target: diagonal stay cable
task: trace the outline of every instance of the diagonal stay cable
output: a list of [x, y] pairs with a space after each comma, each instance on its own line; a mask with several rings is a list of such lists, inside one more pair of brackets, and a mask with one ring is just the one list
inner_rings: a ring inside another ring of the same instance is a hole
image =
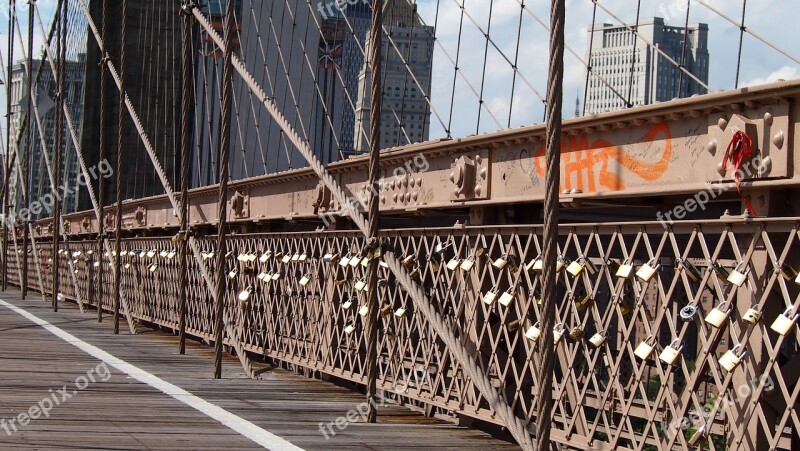
[[[486, 374], [429, 300], [423, 289], [412, 279], [392, 251], [386, 251], [384, 255], [384, 260], [401, 284], [411, 296], [412, 300], [438, 335], [448, 346], [449, 350], [463, 367], [484, 398], [500, 417], [513, 436], [524, 449], [533, 450], [531, 438], [526, 426], [500, 394], [495, 390]], [[323, 166], [309, 147], [292, 128], [275, 104], [247, 71], [243, 63], [233, 54], [233, 65], [244, 81], [264, 104], [268, 111], [287, 136], [332, 193], [340, 205], [347, 205], [345, 191]], [[193, 13], [199, 22], [220, 49], [224, 49], [224, 44], [221, 38], [201, 12], [194, 8]], [[362, 212], [344, 208], [347, 214], [365, 237], [369, 234], [368, 224]]]

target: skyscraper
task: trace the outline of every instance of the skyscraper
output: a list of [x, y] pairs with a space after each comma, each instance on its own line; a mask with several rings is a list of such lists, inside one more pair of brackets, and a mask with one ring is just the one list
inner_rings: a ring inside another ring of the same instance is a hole
[[[686, 74], [682, 74], [676, 66], [625, 27], [604, 23], [593, 25], [589, 31], [589, 40], [592, 44], [587, 56], [592, 72], [605, 80], [608, 85], [595, 76], [589, 76], [588, 81], [587, 97], [584, 101], [587, 113], [592, 114], [638, 105], [644, 105], [708, 92], [705, 88]], [[656, 17], [639, 21], [638, 33], [683, 66], [707, 85], [709, 74], [708, 25], [703, 23], [690, 25], [686, 31], [683, 27], [665, 25], [663, 18]]]

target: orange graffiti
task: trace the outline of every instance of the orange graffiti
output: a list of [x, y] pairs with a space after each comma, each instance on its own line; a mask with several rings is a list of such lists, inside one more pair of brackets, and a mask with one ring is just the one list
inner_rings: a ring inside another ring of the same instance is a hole
[[[671, 130], [666, 123], [660, 123], [652, 126], [644, 138], [644, 142], [652, 142], [661, 136], [665, 141], [665, 147], [659, 159], [653, 162], [638, 159], [630, 155], [621, 147], [600, 139], [589, 143], [587, 136], [574, 137], [562, 141], [562, 165], [561, 190], [576, 188], [585, 193], [598, 192], [598, 186], [610, 190], [625, 190], [625, 185], [618, 170], [624, 168], [647, 181], [659, 180], [667, 170], [672, 154]], [[534, 163], [537, 173], [545, 175], [545, 146], [540, 146], [534, 153]], [[596, 176], [595, 171], [598, 164], [600, 165]], [[613, 163], [617, 166], [609, 168]]]

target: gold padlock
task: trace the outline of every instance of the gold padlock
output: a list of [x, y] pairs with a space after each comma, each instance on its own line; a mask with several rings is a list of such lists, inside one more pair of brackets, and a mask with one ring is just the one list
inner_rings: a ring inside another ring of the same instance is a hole
[[361, 260], [361, 266], [365, 268], [366, 268], [369, 266], [369, 262], [371, 259], [372, 258], [368, 255]]
[[742, 287], [746, 280], [746, 275], [750, 268], [746, 268], [742, 273], [741, 269], [744, 265], [744, 262], [740, 262], [731, 272], [726, 280], [738, 287]]
[[[724, 368], [729, 372], [731, 372], [740, 364], [742, 360], [747, 354], [747, 349], [740, 344], [738, 344], [724, 354], [719, 360], [720, 365]], [[741, 353], [736, 352], [741, 348]]]
[[762, 313], [754, 307], [750, 307], [745, 313], [742, 317], [743, 321], [744, 321], [753, 325], [757, 324], [760, 320], [762, 316]]
[[537, 257], [526, 265], [526, 270], [536, 272], [542, 272], [543, 268], [542, 260], [541, 256], [537, 256]]
[[292, 255], [291, 260], [293, 262], [298, 262], [300, 259], [300, 254], [298, 253], [296, 253]]
[[351, 324], [352, 325], [348, 325], [344, 330], [344, 332], [348, 335], [350, 335], [354, 330], [355, 332], [355, 326]]
[[383, 317], [389, 316], [392, 312], [392, 309], [390, 305], [384, 305], [380, 310], [380, 315]]
[[731, 312], [730, 308], [729, 310], [724, 310], [724, 302], [719, 305], [715, 307], [709, 312], [705, 318], [705, 321], [709, 324], [717, 328], [720, 328], [728, 318]]
[[673, 365], [684, 346], [676, 347], [680, 341], [676, 338], [672, 343], [663, 350], [659, 357], [661, 361], [669, 365]]
[[705, 440], [706, 436], [705, 431], [705, 426], [701, 426], [698, 430], [695, 431], [689, 439], [688, 444], [692, 446], [696, 446], [701, 444]]
[[280, 279], [282, 275], [280, 271], [276, 271], [271, 277], [272, 282], [273, 281], [276, 281]]
[[349, 264], [353, 268], [357, 267], [360, 263], [362, 259], [362, 257], [360, 253], [359, 253], [350, 259]]
[[535, 342], [540, 338], [541, 334], [541, 330], [539, 324], [539, 322], [537, 322], [527, 330], [525, 334], [525, 337], [533, 342]]
[[642, 360], [647, 360], [652, 353], [655, 347], [655, 340], [653, 336], [650, 336], [639, 344], [633, 353]]
[[709, 259], [709, 266], [717, 275], [720, 280], [725, 284], [729, 283], [728, 279], [730, 275], [729, 271], [717, 262]]
[[633, 311], [634, 305], [629, 299], [623, 296], [619, 301], [620, 309], [623, 315], [627, 315], [631, 313]]
[[582, 295], [579, 299], [577, 298], [575, 299], [575, 303], [578, 310], [581, 311], [585, 310], [588, 307], [593, 303], [593, 299], [591, 295], [592, 294], [587, 294], [583, 296]]
[[435, 273], [439, 272], [441, 268], [441, 263], [437, 260], [435, 258], [428, 261], [432, 272]]
[[367, 305], [360, 306], [359, 313], [361, 316], [365, 316], [369, 313], [369, 309]]
[[785, 263], [779, 266], [779, 271], [782, 276], [788, 281], [790, 281], [795, 278], [800, 276], [796, 270], [791, 266]]
[[800, 318], [800, 314], [796, 314], [792, 319], [791, 314], [792, 309], [789, 308], [782, 314], [778, 316], [771, 326], [772, 330], [784, 336], [789, 332], [796, 321]]
[[350, 252], [343, 257], [341, 259], [339, 262], [340, 266], [345, 267], [347, 267], [349, 264], [351, 257], [352, 254]]
[[497, 288], [493, 288], [493, 289], [487, 292], [483, 297], [483, 302], [488, 305], [493, 305], [496, 299], [498, 291]]
[[305, 287], [310, 281], [311, 280], [311, 276], [309, 275], [304, 275], [300, 280], [299, 282], [301, 286]]
[[636, 276], [646, 283], [650, 281], [660, 267], [660, 264], [653, 266], [655, 259], [652, 259], [640, 267], [638, 271], [636, 272]]
[[397, 317], [402, 317], [406, 315], [407, 309], [404, 307], [399, 307], [399, 308], [395, 310], [394, 315]]
[[595, 348], [599, 348], [600, 347], [605, 343], [606, 339], [606, 332], [598, 332], [592, 336], [589, 341]]
[[577, 277], [578, 276], [582, 273], [584, 269], [584, 265], [580, 263], [579, 259], [574, 261], [573, 261], [568, 265], [566, 269], [568, 273], [570, 273], [573, 277]]
[[501, 296], [498, 302], [502, 305], [506, 307], [508, 307], [514, 299], [514, 295], [510, 292], [506, 290]]
[[344, 309], [348, 309], [352, 306], [353, 302], [349, 299], [343, 303], [342, 306]]
[[404, 267], [409, 268], [415, 261], [415, 256], [413, 255], [407, 255], [401, 262], [401, 263]]
[[362, 279], [361, 279], [357, 281], [355, 285], [355, 289], [358, 291], [363, 291], [366, 287], [367, 286], [366, 282]]
[[557, 274], [561, 272], [567, 264], [568, 263], [566, 259], [562, 256], [560, 254], [557, 258], [556, 265], [556, 272]]
[[570, 338], [574, 340], [575, 341], [579, 341], [583, 338], [584, 334], [584, 333], [583, 329], [579, 326], [575, 326], [570, 330], [569, 334]]
[[495, 260], [491, 265], [500, 270], [504, 269], [508, 263], [508, 254], [503, 254], [502, 256]]
[[675, 265], [676, 269], [683, 270], [685, 271], [688, 278], [693, 282], [698, 282], [702, 279], [702, 275], [700, 271], [692, 262], [687, 259], [681, 259], [679, 258], [675, 260]]
[[468, 272], [472, 269], [475, 263], [475, 259], [471, 257], [466, 259], [462, 261], [460, 267], [463, 271]]
[[266, 251], [260, 256], [259, 261], [262, 263], [266, 263], [271, 256], [272, 256], [272, 252], [270, 251]]
[[452, 271], [454, 270], [460, 265], [461, 261], [458, 257], [454, 257], [447, 263], [446, 267], [450, 270]]
[[631, 265], [627, 259], [619, 265], [617, 270], [615, 274], [618, 278], [626, 279], [630, 277], [633, 272], [633, 265]]
[[281, 261], [283, 262], [281, 263], [289, 263], [291, 260], [292, 256], [288, 254], [287, 254], [285, 255], [284, 255]]

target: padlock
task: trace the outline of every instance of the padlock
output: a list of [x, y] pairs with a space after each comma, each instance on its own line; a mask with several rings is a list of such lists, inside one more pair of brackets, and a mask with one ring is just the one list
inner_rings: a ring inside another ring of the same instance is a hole
[[541, 334], [541, 330], [539, 324], [539, 322], [537, 322], [527, 330], [525, 334], [525, 337], [530, 340], [534, 342], [535, 342], [540, 338]]
[[287, 255], [284, 255], [281, 261], [285, 264], [290, 262], [292, 257], [290, 254], [285, 254]]
[[415, 258], [414, 255], [407, 255], [401, 262], [401, 263], [404, 267], [408, 268], [415, 262]]
[[642, 360], [647, 360], [653, 352], [655, 346], [654, 345], [655, 342], [654, 337], [650, 336], [639, 344], [633, 353]]
[[294, 262], [298, 262], [300, 258], [300, 254], [298, 253], [296, 253], [291, 256], [291, 261]]
[[655, 259], [652, 259], [640, 267], [638, 271], [636, 272], [636, 276], [646, 283], [650, 281], [660, 267], [660, 265], [653, 266]]
[[728, 283], [728, 277], [730, 276], [730, 272], [725, 268], [715, 261], [709, 259], [709, 267], [717, 274], [718, 278], [726, 284]]
[[469, 272], [473, 267], [475, 263], [475, 259], [473, 258], [468, 258], [464, 260], [463, 261], [460, 266], [463, 271]]
[[356, 283], [355, 285], [355, 289], [358, 291], [362, 291], [366, 289], [367, 285], [366, 281], [363, 279], [359, 279]]
[[503, 306], [507, 307], [512, 303], [514, 299], [514, 295], [511, 292], [507, 291], [503, 293], [498, 301]]
[[277, 271], [272, 275], [271, 279], [272, 281], [276, 281], [280, 279], [281, 277], [281, 272]]
[[369, 266], [369, 262], [371, 259], [372, 258], [368, 255], [361, 260], [361, 266], [365, 268], [366, 268]]
[[619, 265], [617, 270], [615, 274], [618, 278], [626, 279], [630, 277], [633, 272], [633, 265], [631, 265], [627, 259]]
[[419, 270], [420, 270], [418, 266], [414, 268], [409, 275], [411, 278], [415, 277], [419, 274]]
[[595, 348], [599, 348], [600, 347], [605, 343], [606, 339], [606, 333], [604, 332], [598, 332], [592, 336], [589, 340], [589, 341]]
[[402, 317], [406, 314], [407, 310], [407, 309], [403, 307], [399, 307], [396, 311], [395, 309], [394, 315], [397, 317]]
[[458, 257], [454, 257], [447, 263], [446, 267], [450, 270], [452, 271], [454, 270], [460, 265], [461, 261]]
[[155, 256], [156, 252], [155, 250], [151, 250], [146, 253], [147, 258], [153, 258]]
[[301, 286], [305, 287], [310, 281], [311, 277], [310, 275], [304, 275], [300, 280], [299, 282]]
[[488, 305], [493, 305], [496, 299], [497, 295], [498, 292], [496, 288], [493, 288], [493, 289], [487, 292], [483, 297], [483, 302]]
[[581, 262], [581, 259], [572, 261], [569, 265], [568, 264], [566, 269], [568, 273], [575, 277], [579, 276], [583, 271], [585, 267]]
[[355, 326], [353, 325], [348, 325], [344, 330], [344, 332], [348, 335], [355, 331]]
[[690, 261], [687, 259], [681, 259], [679, 258], [675, 260], [675, 265], [676, 269], [683, 270], [685, 271], [688, 278], [693, 282], [698, 282], [702, 280], [702, 274], [698, 268]]
[[168, 256], [168, 251], [164, 250], [162, 250], [159, 254], [161, 258], [166, 258], [167, 254]]
[[[731, 372], [740, 364], [742, 360], [747, 354], [747, 349], [740, 344], [738, 344], [724, 354], [719, 360], [720, 365], [724, 368], [729, 372]], [[741, 353], [737, 352], [741, 348]]]
[[623, 296], [619, 301], [620, 309], [623, 315], [627, 315], [631, 313], [633, 311], [634, 305], [629, 299]]
[[352, 306], [353, 302], [349, 299], [343, 303], [342, 306], [344, 309], [348, 309]]
[[512, 321], [506, 325], [506, 328], [508, 332], [512, 332], [516, 331], [519, 327], [520, 323], [519, 319]]
[[260, 262], [262, 263], [266, 263], [270, 257], [271, 257], [272, 253], [271, 251], [267, 251], [263, 253], [259, 259]]
[[731, 272], [726, 280], [738, 287], [742, 287], [746, 280], [746, 275], [750, 268], [746, 268], [742, 273], [741, 269], [744, 265], [744, 262], [739, 262], [736, 266]]
[[277, 259], [279, 259], [283, 256], [283, 252], [282, 252], [279, 251], [274, 253], [274, 257]]
[[566, 330], [563, 326], [563, 324], [562, 323], [558, 323], [553, 329], [554, 339], [554, 345], [558, 345], [562, 338]]
[[663, 350], [659, 357], [661, 361], [669, 365], [674, 364], [683, 348], [683, 346], [676, 348], [680, 340], [676, 339], [671, 342], [672, 343]]
[[580, 326], [576, 326], [571, 329], [570, 328], [569, 337], [575, 341], [579, 341], [583, 338], [584, 334], [583, 330]]
[[541, 256], [537, 256], [537, 257], [526, 265], [526, 270], [531, 271], [538, 272], [542, 272], [543, 268], [542, 260]]
[[589, 294], [585, 294], [585, 295], [575, 299], [575, 303], [578, 310], [581, 311], [585, 310], [588, 307], [593, 303], [593, 297]]
[[568, 263], [566, 259], [562, 256], [560, 254], [557, 258], [556, 263], [556, 273], [559, 274], [565, 267]]
[[432, 259], [428, 261], [432, 272], [435, 273], [439, 272], [441, 265], [439, 261], [435, 259]]
[[336, 262], [339, 258], [339, 254], [337, 253], [326, 253], [323, 257], [323, 261], [328, 263], [332, 263]]
[[354, 268], [358, 266], [361, 261], [362, 257], [361, 254], [357, 254], [349, 260], [349, 265]]
[[791, 266], [787, 264], [778, 265], [776, 261], [776, 266], [780, 267], [779, 271], [782, 276], [788, 281], [790, 281], [800, 276], [796, 270]]
[[298, 259], [299, 262], [303, 262], [307, 261], [308, 256], [307, 253], [303, 252], [304, 253], [301, 253]]
[[500, 270], [504, 269], [508, 263], [508, 256], [507, 254], [503, 254], [502, 256], [495, 260], [491, 265]]
[[264, 281], [264, 280], [267, 276], [267, 274], [263, 272], [262, 272], [257, 275], [257, 279], [260, 281]]
[[679, 315], [681, 319], [685, 322], [691, 322], [697, 314], [697, 307], [693, 305], [687, 305], [680, 310]]
[[695, 431], [689, 439], [688, 444], [692, 446], [696, 446], [701, 444], [705, 440], [706, 436], [705, 431], [705, 426], [701, 426], [698, 430]]
[[171, 251], [167, 254], [167, 258], [170, 259], [174, 258], [176, 254], [176, 252], [175, 251]]
[[351, 254], [349, 253], [342, 257], [341, 260], [339, 262], [340, 266], [345, 267], [347, 267], [349, 264], [351, 258]]
[[236, 278], [239, 272], [239, 270], [237, 269], [233, 269], [228, 273], [228, 277], [231, 279], [232, 279]]
[[800, 314], [796, 314], [793, 318], [790, 318], [791, 313], [792, 309], [790, 307], [782, 314], [778, 316], [771, 326], [772, 330], [780, 334], [785, 336], [791, 329], [795, 322], [800, 318]]
[[380, 309], [380, 313], [381, 317], [385, 317], [391, 314], [392, 313], [392, 309], [390, 305], [385, 305]]
[[361, 316], [365, 316], [369, 313], [369, 309], [367, 305], [360, 306], [359, 313]]
[[800, 274], [798, 274], [799, 275], [795, 278], [794, 282], [796, 282], [794, 283], [800, 285]]
[[744, 321], [753, 325], [757, 324], [760, 320], [762, 316], [762, 313], [754, 307], [750, 307], [745, 313], [742, 317], [743, 321]]
[[727, 311], [723, 309], [724, 302], [719, 305], [710, 311], [705, 318], [705, 322], [706, 322], [717, 328], [721, 327], [727, 319], [731, 312], [730, 308]]

